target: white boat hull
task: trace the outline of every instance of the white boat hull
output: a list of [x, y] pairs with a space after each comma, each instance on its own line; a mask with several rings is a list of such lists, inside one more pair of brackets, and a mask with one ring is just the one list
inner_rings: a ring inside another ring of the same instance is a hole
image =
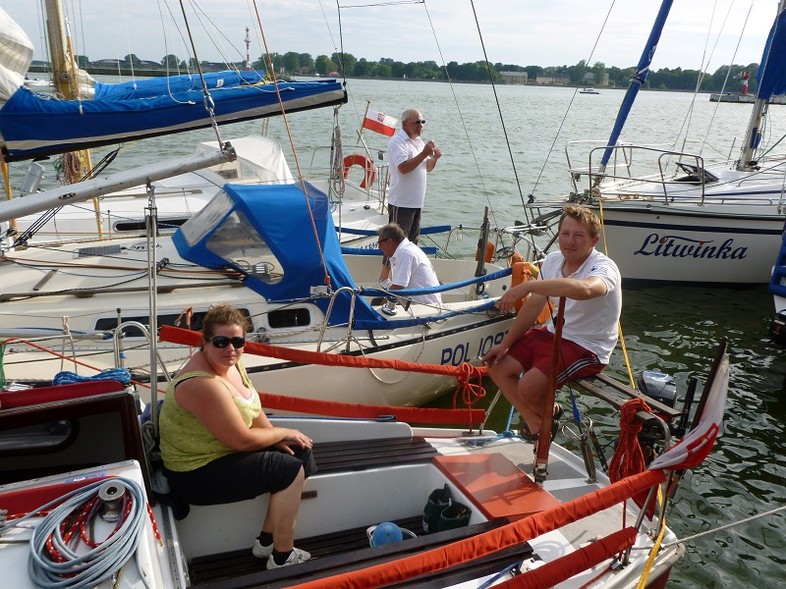
[[[603, 244], [617, 264], [625, 281], [751, 285], [768, 284], [786, 220], [786, 194], [784, 190], [784, 159], [780, 157], [763, 160], [749, 170], [737, 170], [732, 162], [706, 163], [701, 156], [639, 145], [617, 145], [607, 168], [599, 173], [598, 167], [604, 147], [590, 148], [587, 168], [574, 168], [571, 164], [575, 156], [567, 155], [575, 191], [560, 204], [574, 203], [588, 206], [601, 218], [604, 228]], [[577, 141], [575, 151], [588, 150], [587, 146]]]
[[616, 262], [624, 279], [630, 281], [722, 284], [763, 284], [768, 282], [774, 258], [780, 244], [784, 217], [776, 215], [749, 216], [742, 206], [730, 211], [731, 205], [721, 205], [714, 214], [711, 206], [669, 205], [654, 203], [604, 201], [601, 212], [596, 206], [595, 211], [602, 217], [609, 254]]

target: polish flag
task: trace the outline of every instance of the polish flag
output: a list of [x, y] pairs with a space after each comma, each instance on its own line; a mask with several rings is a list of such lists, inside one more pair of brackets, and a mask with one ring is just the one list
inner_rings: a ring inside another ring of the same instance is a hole
[[724, 355], [711, 386], [705, 405], [705, 409], [698, 423], [681, 441], [658, 457], [649, 465], [649, 469], [686, 469], [695, 467], [705, 459], [711, 450], [716, 439], [720, 433], [726, 402], [729, 383], [729, 374], [730, 370], [728, 355]]
[[394, 135], [397, 122], [397, 119], [380, 112], [369, 109], [366, 113], [362, 126], [364, 128], [377, 133], [388, 136]]

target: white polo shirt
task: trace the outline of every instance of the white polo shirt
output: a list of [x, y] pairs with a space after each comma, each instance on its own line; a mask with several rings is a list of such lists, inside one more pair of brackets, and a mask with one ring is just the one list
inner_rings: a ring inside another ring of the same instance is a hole
[[425, 148], [425, 142], [419, 137], [411, 139], [403, 129], [399, 129], [390, 139], [388, 149], [388, 157], [390, 173], [390, 186], [388, 192], [388, 202], [393, 205], [406, 208], [423, 208], [425, 198], [427, 182], [427, 163], [429, 158], [424, 159], [419, 166], [407, 174], [401, 174], [397, 168], [400, 164], [418, 155]]
[[[395, 285], [411, 289], [438, 286], [439, 282], [430, 260], [418, 246], [405, 238], [398, 246], [391, 258], [391, 282]], [[430, 304], [441, 304], [441, 297], [439, 293], [412, 296], [412, 301]]]

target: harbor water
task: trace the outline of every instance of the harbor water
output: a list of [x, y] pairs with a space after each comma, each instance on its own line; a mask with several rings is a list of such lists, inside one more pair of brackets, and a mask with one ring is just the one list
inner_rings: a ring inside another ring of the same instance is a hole
[[[786, 583], [786, 522], [781, 512], [725, 529], [721, 528], [782, 506], [786, 497], [786, 350], [769, 341], [768, 329], [774, 306], [765, 286], [745, 289], [670, 286], [625, 289], [622, 325], [631, 370], [636, 377], [644, 370], [658, 369], [674, 376], [682, 393], [690, 376], [705, 377], [720, 337], [730, 339], [731, 383], [722, 436], [704, 465], [684, 477], [666, 521], [681, 538], [705, 533], [687, 542], [687, 554], [676, 566], [669, 586], [690, 588], [781, 587]], [[490, 208], [492, 225], [499, 227], [526, 220], [522, 202], [530, 197], [549, 200], [571, 190], [564, 151], [567, 141], [593, 139], [605, 144], [625, 90], [602, 89], [598, 95], [579, 95], [574, 89], [519, 86], [492, 86], [427, 82], [349, 80], [350, 102], [339, 110], [345, 153], [349, 152], [369, 100], [372, 108], [398, 118], [406, 107], [418, 108], [427, 122], [423, 137], [436, 140], [445, 154], [430, 177], [423, 224], [480, 224], [484, 208]], [[707, 94], [642, 91], [620, 140], [670, 146], [680, 131], [707, 144], [703, 153], [707, 158], [734, 154], [743, 138], [751, 105], [710, 102]], [[281, 141], [294, 172], [310, 168], [313, 149], [329, 146], [333, 122], [330, 109], [297, 113], [268, 121], [265, 133]], [[117, 170], [169, 157], [192, 153], [198, 141], [215, 140], [215, 132], [206, 130], [170, 137], [162, 137], [125, 146], [113, 166]], [[597, 421], [599, 430], [610, 426], [619, 417], [596, 401], [579, 396], [578, 405]], [[773, 106], [764, 141], [774, 144], [786, 133], [786, 106]], [[262, 130], [259, 121], [222, 128], [222, 140]], [[627, 380], [625, 357], [619, 345], [607, 371]], [[499, 402], [491, 425], [499, 430], [507, 425], [508, 409]], [[366, 132], [364, 136], [372, 148], [387, 145], [384, 137]], [[23, 177], [25, 164], [12, 164], [15, 179]], [[564, 404], [570, 403], [566, 390], [559, 392]], [[495, 391], [489, 387], [486, 403]]]

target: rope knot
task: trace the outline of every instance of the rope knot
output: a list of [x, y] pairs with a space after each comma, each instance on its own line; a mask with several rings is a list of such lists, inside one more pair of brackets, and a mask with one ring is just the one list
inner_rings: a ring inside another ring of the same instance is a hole
[[[455, 410], [457, 404], [457, 400], [460, 392], [462, 401], [466, 407], [470, 409], [475, 404], [487, 394], [482, 382], [482, 378], [486, 371], [481, 367], [465, 362], [456, 367], [456, 377], [458, 381], [458, 385], [454, 393], [453, 404]], [[477, 384], [472, 383], [473, 379], [477, 381]]]

